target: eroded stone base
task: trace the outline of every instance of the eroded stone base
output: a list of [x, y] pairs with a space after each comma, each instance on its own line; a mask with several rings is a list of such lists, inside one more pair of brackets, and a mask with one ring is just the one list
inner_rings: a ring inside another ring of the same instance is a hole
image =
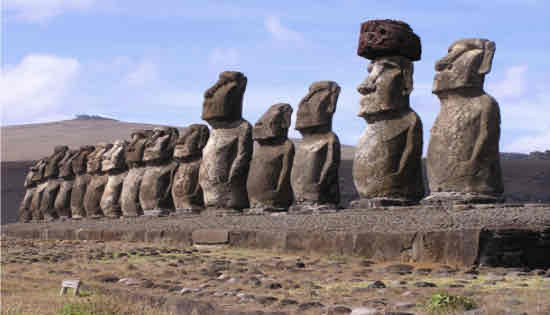
[[334, 213], [338, 211], [338, 206], [334, 204], [326, 204], [310, 203], [304, 202], [306, 203], [298, 203], [291, 206], [288, 210], [289, 213], [294, 214], [315, 214]]
[[500, 196], [494, 196], [482, 194], [473, 193], [451, 192], [434, 192], [436, 193], [431, 193], [428, 197], [424, 198], [420, 203], [424, 205], [442, 205], [446, 206], [449, 205], [472, 204], [495, 204], [504, 202], [504, 198]]
[[411, 200], [407, 199], [393, 198], [365, 198], [363, 199], [355, 200], [350, 203], [350, 207], [356, 209], [363, 209], [385, 207], [389, 207], [393, 206], [402, 207], [412, 206], [418, 204], [418, 201]]

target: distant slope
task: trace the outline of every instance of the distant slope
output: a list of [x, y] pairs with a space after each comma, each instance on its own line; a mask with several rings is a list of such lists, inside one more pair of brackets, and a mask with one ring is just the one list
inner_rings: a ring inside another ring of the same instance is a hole
[[20, 161], [35, 160], [51, 154], [55, 145], [67, 145], [71, 148], [76, 148], [82, 145], [88, 144], [92, 145], [101, 142], [111, 142], [118, 139], [129, 139], [132, 131], [145, 128], [152, 128], [159, 125], [123, 122], [114, 120], [100, 119], [89, 119], [87, 120], [70, 120], [48, 123], [19, 125], [2, 127], [1, 138], [2, 142], [1, 157], [1, 161]]

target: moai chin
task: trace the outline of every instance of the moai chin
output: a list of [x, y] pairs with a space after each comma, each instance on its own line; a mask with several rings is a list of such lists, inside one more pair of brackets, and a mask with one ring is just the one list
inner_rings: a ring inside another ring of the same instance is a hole
[[124, 140], [118, 140], [113, 143], [113, 147], [108, 151], [104, 155], [102, 163], [102, 170], [108, 174], [108, 180], [101, 198], [100, 206], [105, 216], [117, 218], [121, 216], [121, 211], [120, 198], [122, 190], [123, 182], [127, 174], [127, 169], [125, 161], [125, 149], [128, 144], [128, 142]]
[[80, 150], [69, 150], [65, 155], [65, 157], [59, 163], [59, 174], [58, 176], [60, 181], [59, 190], [56, 197], [54, 206], [57, 213], [61, 218], [71, 218], [71, 207], [70, 209], [71, 196], [75, 178], [72, 166], [72, 162], [77, 156]]
[[128, 217], [133, 217], [143, 215], [143, 210], [141, 207], [139, 199], [139, 192], [143, 177], [146, 170], [143, 158], [144, 151], [148, 140], [153, 134], [153, 130], [148, 129], [146, 130], [137, 130], [131, 134], [131, 141], [127, 146], [124, 155], [126, 163], [129, 168], [128, 174], [125, 178], [122, 186], [122, 190], [120, 198], [121, 211], [123, 216]]
[[246, 184], [253, 149], [252, 134], [252, 126], [242, 118], [242, 104], [247, 82], [246, 76], [239, 72], [226, 71], [221, 73], [216, 84], [206, 91], [203, 106], [202, 119], [206, 121], [212, 128], [211, 134], [203, 151], [203, 156], [199, 172], [199, 183], [203, 190], [205, 205], [207, 212], [221, 213], [244, 209], [249, 206]]
[[431, 194], [422, 202], [429, 203], [492, 203], [502, 201], [503, 185], [500, 164], [499, 150], [500, 130], [500, 112], [498, 104], [494, 98], [486, 93], [483, 88], [485, 76], [491, 69], [495, 48], [495, 42], [485, 39], [474, 38], [455, 41], [449, 48], [447, 55], [435, 63], [436, 72], [432, 91], [441, 101], [441, 110], [432, 128], [427, 157], [427, 170]]
[[340, 89], [339, 85], [332, 81], [319, 81], [310, 85], [308, 94], [302, 99], [298, 107], [296, 124], [295, 128], [302, 134], [303, 140], [297, 147], [291, 173], [291, 185], [294, 192], [296, 205], [291, 208], [291, 212], [302, 212], [335, 210], [340, 200], [339, 179], [338, 172], [340, 161], [340, 143], [337, 135], [332, 132], [332, 117], [335, 111]]
[[55, 209], [55, 200], [60, 187], [61, 180], [58, 179], [60, 163], [64, 158], [68, 151], [68, 147], [64, 145], [54, 147], [54, 153], [49, 157], [47, 165], [44, 172], [44, 177], [48, 183], [46, 188], [44, 191], [40, 205], [40, 210], [45, 220], [51, 221], [57, 219], [59, 216]]
[[103, 217], [104, 215], [100, 205], [101, 199], [105, 189], [108, 179], [108, 175], [102, 171], [102, 163], [105, 153], [109, 151], [113, 146], [113, 144], [100, 143], [95, 146], [95, 150], [88, 156], [87, 167], [87, 171], [91, 178], [89, 185], [88, 184], [84, 198], [84, 208], [86, 212], [86, 216], [93, 218]]
[[352, 202], [352, 208], [366, 208], [382, 206], [405, 206], [415, 204], [424, 196], [422, 165], [423, 132], [421, 119], [410, 106], [409, 97], [413, 89], [413, 60], [420, 60], [420, 39], [405, 22], [391, 20], [375, 20], [362, 23], [358, 55], [370, 59], [371, 63], [368, 67], [369, 75], [357, 89], [361, 96], [358, 116], [362, 117], [368, 123], [358, 143], [353, 164], [353, 177], [355, 186], [361, 199]]
[[250, 202], [250, 213], [261, 213], [286, 211], [293, 201], [293, 193], [290, 180], [295, 151], [293, 142], [289, 140], [287, 136], [291, 123], [292, 108], [289, 104], [282, 103], [271, 106], [268, 110], [255, 124], [252, 133], [254, 144], [252, 160], [247, 182], [247, 189]]
[[146, 164], [146, 169], [143, 176], [139, 191], [139, 198], [141, 207], [146, 215], [159, 216], [168, 214], [174, 208], [171, 196], [172, 175], [177, 165], [171, 159], [173, 154], [175, 143], [179, 135], [178, 129], [169, 127], [155, 128], [152, 135], [148, 140], [145, 145], [143, 160]]
[[91, 175], [87, 173], [87, 161], [90, 154], [95, 151], [94, 146], [86, 145], [80, 147], [78, 153], [71, 162], [71, 166], [75, 177], [71, 194], [70, 206], [72, 219], [80, 219], [86, 216], [86, 213], [84, 207], [84, 199], [86, 191], [91, 179]]
[[186, 128], [184, 132], [179, 137], [174, 150], [173, 158], [178, 164], [177, 169], [174, 175], [172, 187], [172, 196], [175, 208], [177, 213], [185, 214], [198, 213], [204, 208], [203, 193], [198, 181], [200, 166], [202, 158], [202, 151], [206, 144], [209, 138], [210, 132], [207, 126], [202, 124], [192, 124]]

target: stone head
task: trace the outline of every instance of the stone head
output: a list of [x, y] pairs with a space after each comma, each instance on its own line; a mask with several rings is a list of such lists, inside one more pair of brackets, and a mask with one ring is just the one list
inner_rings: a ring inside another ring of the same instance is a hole
[[120, 170], [124, 169], [126, 166], [124, 157], [124, 153], [125, 149], [128, 144], [128, 142], [124, 140], [116, 140], [113, 145], [109, 150], [104, 153], [102, 161], [102, 171]]
[[65, 178], [72, 177], [74, 174], [72, 166], [72, 160], [78, 155], [79, 151], [74, 149], [73, 150], [69, 150], [65, 155], [65, 156], [59, 163], [59, 177], [61, 178]]
[[315, 132], [315, 130], [324, 127], [324, 129], [328, 128], [330, 130], [332, 126], [332, 118], [335, 111], [340, 90], [340, 86], [336, 82], [330, 81], [317, 81], [310, 85], [308, 94], [303, 98], [299, 104], [295, 128], [301, 132]]
[[291, 123], [291, 117], [293, 110], [290, 104], [282, 103], [272, 105], [262, 117], [258, 120], [254, 126], [252, 135], [254, 140], [286, 139]]
[[48, 162], [48, 158], [44, 157], [36, 162], [31, 169], [33, 173], [33, 177], [31, 178], [32, 182], [37, 182], [41, 181], [44, 177], [44, 172]]
[[175, 144], [179, 135], [179, 132], [177, 128], [167, 127], [162, 127], [158, 128], [154, 128], [152, 135], [148, 138], [143, 155], [143, 161], [151, 162], [162, 161], [166, 160], [172, 157], [173, 152]]
[[125, 158], [127, 165], [132, 166], [140, 163], [143, 159], [143, 155], [147, 141], [151, 138], [153, 134], [153, 130], [149, 129], [141, 129], [143, 130], [138, 130], [131, 133], [131, 141], [126, 147], [125, 154]]
[[372, 61], [368, 68], [369, 74], [367, 78], [357, 89], [361, 95], [360, 108], [358, 116], [364, 117], [372, 114], [409, 107], [409, 96], [413, 89], [413, 65], [410, 59], [400, 56], [391, 56], [387, 57], [381, 57]]
[[456, 41], [449, 47], [447, 55], [435, 63], [435, 69], [436, 73], [434, 81], [432, 92], [436, 94], [447, 91], [463, 88], [476, 88], [483, 89], [485, 75], [490, 72], [495, 50], [495, 42], [485, 39], [473, 38], [471, 39], [465, 39]]
[[74, 174], [81, 174], [86, 173], [87, 169], [87, 163], [88, 157], [95, 149], [95, 147], [90, 145], [83, 145], [85, 146], [81, 146], [78, 150], [79, 151], [75, 158], [71, 161], [72, 166]]
[[87, 172], [90, 173], [95, 173], [101, 171], [103, 157], [106, 152], [111, 149], [113, 145], [112, 144], [104, 143], [98, 143], [95, 147], [94, 151], [88, 155], [87, 160]]
[[242, 118], [242, 104], [247, 82], [247, 78], [242, 72], [226, 71], [220, 73], [218, 81], [204, 93], [205, 98], [203, 104], [202, 119], [210, 123], [210, 121], [235, 121]]
[[209, 129], [206, 125], [202, 124], [192, 124], [185, 129], [178, 139], [175, 147], [173, 157], [177, 159], [182, 159], [190, 157], [201, 156], [203, 148], [204, 148], [209, 138], [210, 133]]
[[48, 178], [57, 177], [59, 172], [59, 162], [64, 158], [66, 153], [69, 150], [67, 145], [59, 145], [54, 147], [54, 151], [52, 155], [48, 158], [48, 163], [44, 172], [44, 177]]

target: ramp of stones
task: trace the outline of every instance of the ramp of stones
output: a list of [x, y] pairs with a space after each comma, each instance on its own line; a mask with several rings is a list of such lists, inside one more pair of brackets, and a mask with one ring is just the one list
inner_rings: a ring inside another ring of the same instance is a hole
[[377, 261], [432, 262], [464, 266], [475, 264], [494, 266], [544, 268], [550, 267], [550, 256], [544, 253], [550, 252], [550, 205], [534, 204], [488, 205], [458, 209], [430, 206], [402, 208], [391, 208], [368, 210], [344, 210], [334, 214], [261, 216], [255, 215], [204, 216], [172, 216], [161, 218], [146, 217], [115, 219], [81, 220], [71, 220], [46, 223], [8, 224], [2, 232], [7, 235], [20, 238], [41, 239], [166, 242], [184, 245], [199, 244], [227, 244], [233, 247], [270, 249], [297, 252], [312, 252], [343, 255], [358, 255]]

